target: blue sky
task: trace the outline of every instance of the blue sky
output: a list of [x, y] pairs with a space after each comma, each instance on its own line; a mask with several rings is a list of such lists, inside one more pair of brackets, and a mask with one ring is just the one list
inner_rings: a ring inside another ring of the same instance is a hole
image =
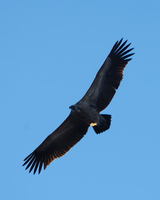
[[[159, 61], [160, 28], [159, 23], [160, 15], [159, 11], [160, 5], [159, 1], [134, 1], [130, 2], [125, 0], [108, 2], [103, 0], [91, 1], [75, 1], [71, 0], [49, 1], [16, 1], [0, 1], [0, 89], [1, 93], [0, 104], [1, 111], [0, 120], [1, 143], [0, 147], [1, 155], [1, 199], [30, 200], [35, 199], [82, 200], [80, 199], [139, 200], [160, 199], [160, 163], [159, 106], [160, 98], [159, 89], [160, 81], [159, 76], [160, 72]], [[52, 163], [41, 175], [35, 175], [29, 174], [21, 167], [23, 158], [41, 143], [45, 137], [59, 125], [69, 113], [68, 107], [82, 97], [92, 81], [96, 73], [106, 57], [115, 41], [123, 37], [129, 40], [135, 48], [135, 57], [128, 65], [125, 71], [124, 79], [117, 93], [109, 107], [103, 112], [112, 114], [112, 125], [110, 130], [100, 135], [96, 135], [91, 128], [86, 136], [68, 154]]]

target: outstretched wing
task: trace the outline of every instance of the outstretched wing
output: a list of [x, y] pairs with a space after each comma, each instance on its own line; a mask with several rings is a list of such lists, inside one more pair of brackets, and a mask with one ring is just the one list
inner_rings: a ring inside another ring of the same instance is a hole
[[88, 126], [83, 123], [83, 122], [76, 120], [72, 113], [71, 113], [63, 123], [52, 133], [34, 150], [31, 154], [24, 159], [24, 163], [23, 166], [26, 165], [26, 169], [30, 168], [29, 169], [29, 173], [33, 170], [34, 175], [38, 169], [38, 173], [40, 173], [42, 169], [42, 167], [46, 168], [54, 159], [62, 156], [85, 135], [88, 129]]
[[121, 81], [123, 77], [123, 71], [126, 65], [131, 59], [131, 56], [135, 53], [130, 53], [133, 49], [134, 48], [128, 49], [131, 43], [127, 44], [127, 40], [124, 42], [121, 41], [124, 39], [120, 39], [122, 40], [116, 42], [108, 56], [100, 69], [97, 74], [92, 84], [87, 92], [84, 96], [80, 101], [84, 101], [95, 107], [96, 107], [97, 111], [101, 112], [100, 111], [106, 108], [112, 99], [115, 93], [118, 88]]

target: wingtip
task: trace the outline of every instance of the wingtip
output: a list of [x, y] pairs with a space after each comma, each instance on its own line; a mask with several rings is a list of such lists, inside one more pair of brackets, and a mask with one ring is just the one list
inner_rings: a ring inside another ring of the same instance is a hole
[[123, 36], [119, 41], [120, 44], [123, 40]]
[[129, 57], [134, 55], [134, 53], [130, 54], [128, 53], [130, 52], [135, 48], [132, 48], [128, 49], [131, 44], [132, 43], [128, 43], [127, 45], [128, 40], [124, 40], [122, 36], [122, 38], [120, 40], [115, 43], [109, 55], [110, 58], [115, 58], [116, 60], [116, 58], [124, 61], [128, 61], [126, 60], [131, 61], [127, 59], [131, 59]]
[[118, 43], [118, 46], [120, 46], [123, 40], [123, 38], [121, 38]]

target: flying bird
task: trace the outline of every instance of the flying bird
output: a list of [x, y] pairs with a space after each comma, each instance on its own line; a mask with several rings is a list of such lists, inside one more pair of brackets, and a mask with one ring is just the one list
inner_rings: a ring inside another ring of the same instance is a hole
[[89, 127], [92, 126], [97, 135], [103, 132], [110, 128], [111, 120], [111, 115], [107, 114], [101, 114], [99, 113], [108, 106], [116, 92], [118, 88], [123, 77], [123, 73], [124, 69], [127, 64], [131, 59], [131, 56], [135, 54], [130, 52], [134, 49], [129, 47], [131, 43], [127, 44], [127, 40], [125, 41], [122, 39], [115, 43], [110, 52], [108, 56], [99, 70], [93, 82], [88, 90], [81, 100], [75, 104], [70, 106], [71, 111], [69, 115], [60, 126], [47, 137], [32, 153], [25, 158], [23, 166], [26, 166], [26, 169], [29, 169], [29, 172], [33, 171], [34, 175], [36, 172], [40, 173], [43, 167], [45, 170], [47, 166], [54, 160], [62, 156], [72, 148], [77, 142], [81, 140], [86, 133]]

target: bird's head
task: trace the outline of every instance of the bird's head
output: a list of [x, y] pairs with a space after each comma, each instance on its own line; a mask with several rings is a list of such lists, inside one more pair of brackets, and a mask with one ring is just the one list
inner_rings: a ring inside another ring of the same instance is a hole
[[78, 107], [80, 106], [75, 105], [71, 105], [69, 108], [73, 111], [81, 112], [80, 111], [82, 110]]

